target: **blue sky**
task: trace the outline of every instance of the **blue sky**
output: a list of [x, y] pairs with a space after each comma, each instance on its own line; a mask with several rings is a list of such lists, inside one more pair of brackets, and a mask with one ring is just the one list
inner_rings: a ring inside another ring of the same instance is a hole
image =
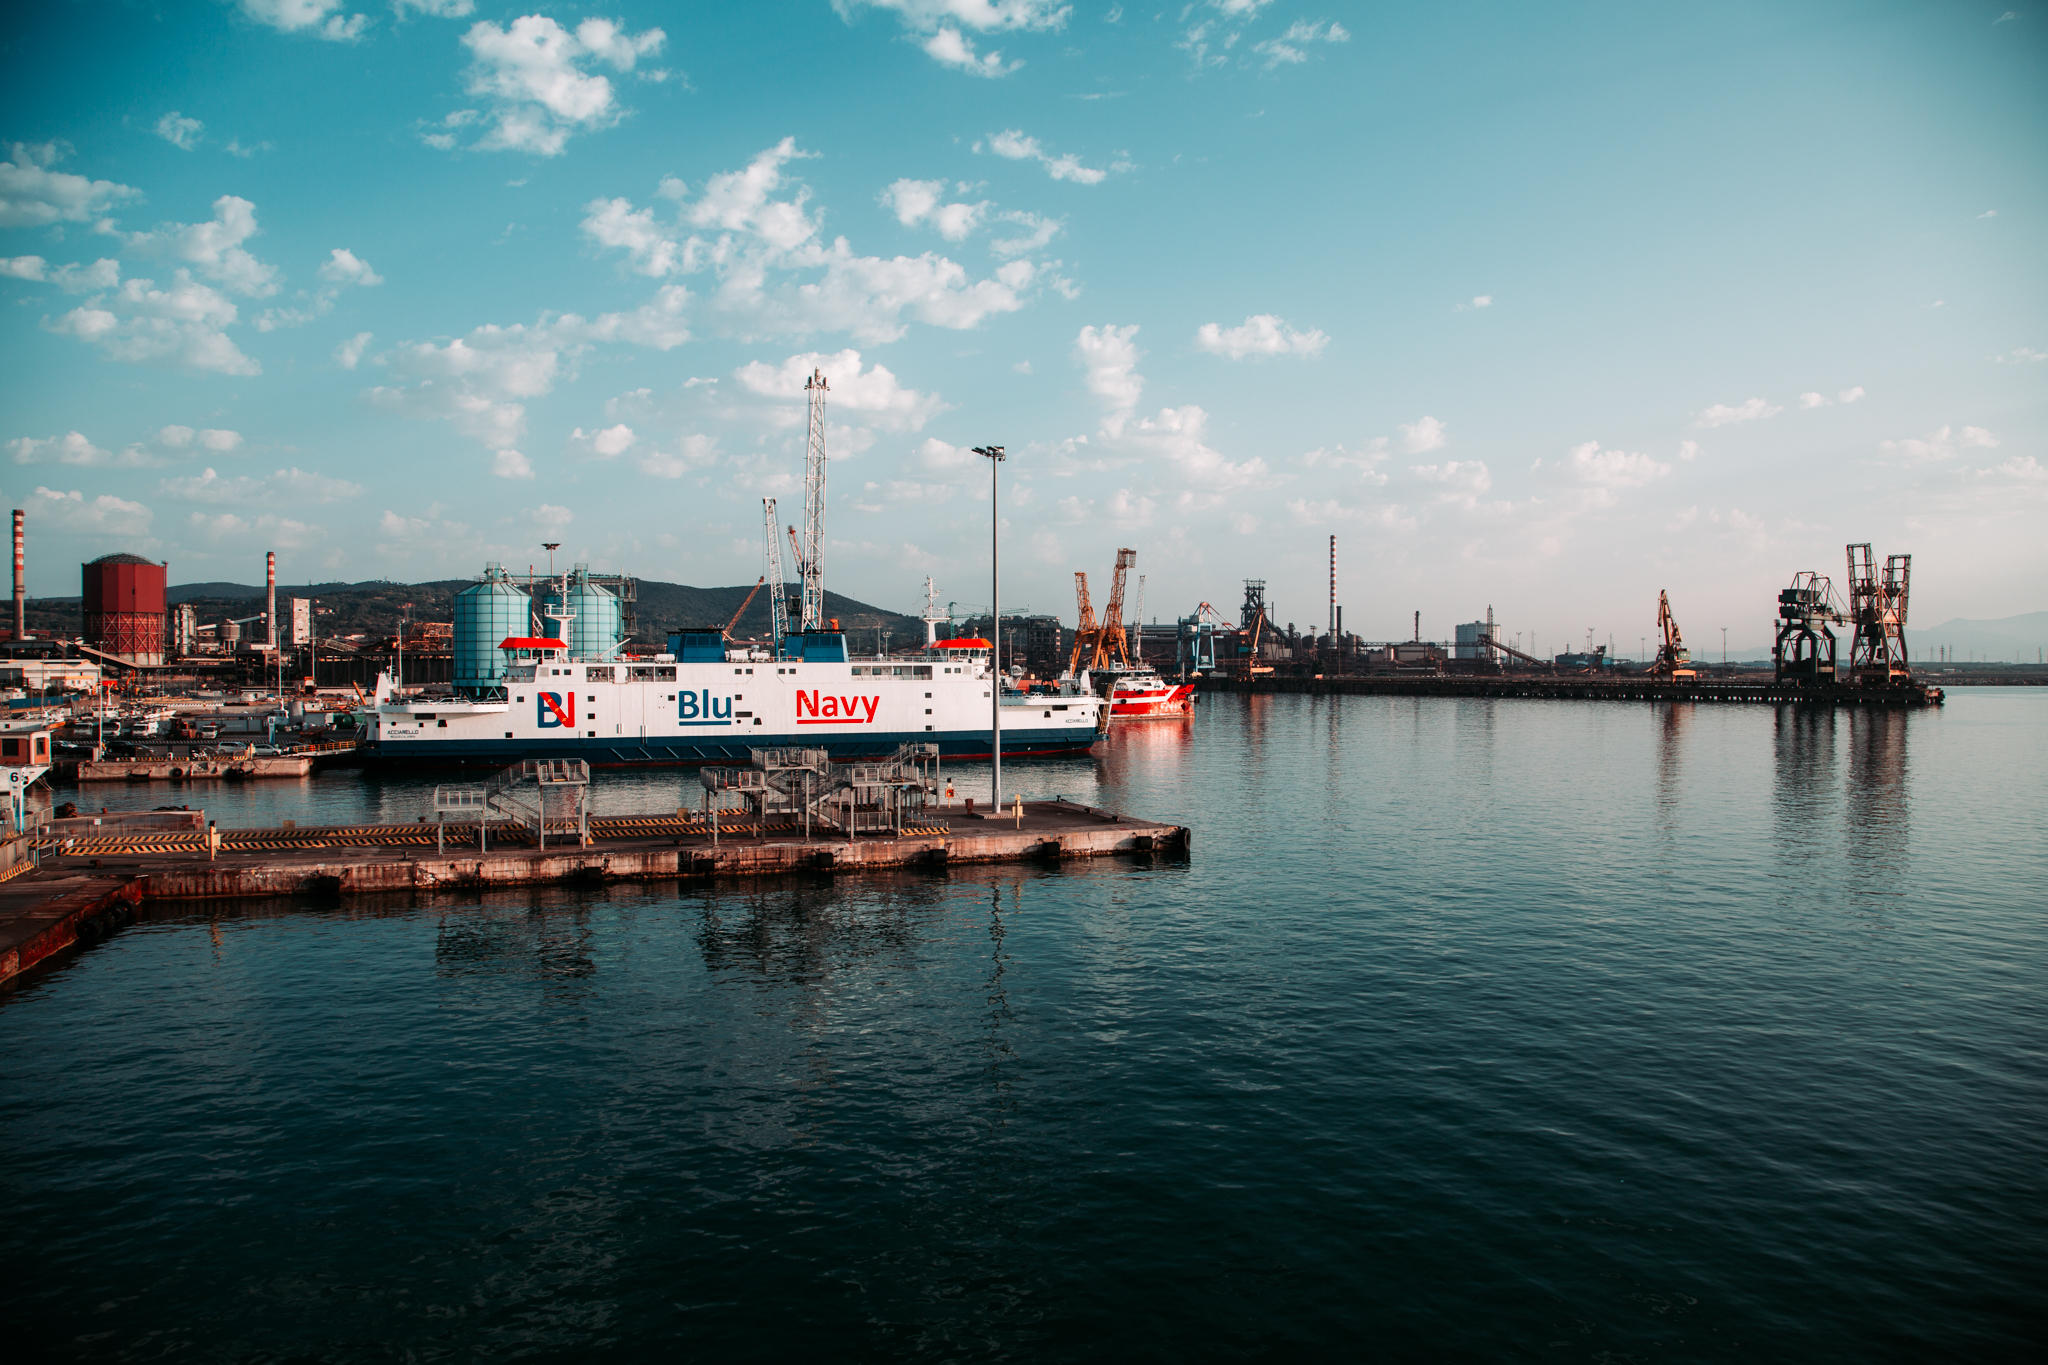
[[1322, 621], [1333, 532], [1348, 629], [1404, 638], [1416, 609], [1429, 636], [1493, 607], [1509, 633], [1551, 650], [1594, 630], [1634, 649], [1666, 588], [1694, 643], [1765, 640], [1776, 589], [1800, 568], [1839, 574], [1845, 540], [1915, 555], [1915, 621], [1996, 617], [2048, 606], [2048, 280], [2048, 12], [1986, 4], [1398, 6], [1221, 0], [1158, 7], [1016, 0], [858, 0], [780, 5], [496, 5], [483, 0], [201, 0], [187, 4], [53, 3], [19, 14], [6, 40], [0, 231], [6, 496], [29, 511], [33, 594], [76, 593], [79, 560], [120, 548], [169, 560], [172, 580], [256, 579], [272, 547], [287, 579], [455, 577], [536, 560], [546, 539], [603, 568], [711, 586], [760, 573], [760, 496], [800, 519], [803, 375], [822, 365], [833, 383], [827, 582], [840, 592], [911, 609], [930, 573], [944, 600], [986, 603], [987, 476], [967, 446], [1004, 443], [1005, 606], [1073, 613], [1072, 571], [1103, 584], [1119, 545], [1139, 550], [1148, 618], [1237, 603], [1244, 577], [1264, 577], [1283, 620]]

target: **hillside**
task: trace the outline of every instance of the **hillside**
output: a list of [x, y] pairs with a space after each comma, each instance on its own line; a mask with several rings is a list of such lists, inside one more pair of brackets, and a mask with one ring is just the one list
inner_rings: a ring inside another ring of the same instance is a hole
[[[387, 636], [395, 630], [403, 603], [412, 603], [412, 620], [450, 621], [455, 595], [472, 585], [472, 580], [456, 578], [408, 585], [379, 581], [278, 586], [281, 617], [291, 596], [311, 596], [318, 603], [320, 636]], [[751, 590], [749, 585], [709, 588], [642, 579], [638, 588], [636, 638], [657, 643], [671, 628], [723, 627]], [[215, 582], [172, 586], [166, 594], [172, 603], [191, 602], [204, 624], [259, 615], [263, 609], [262, 586]], [[923, 626], [918, 619], [827, 591], [827, 614], [839, 618], [842, 628], [862, 635], [867, 645], [878, 628], [898, 647], [923, 638]], [[26, 606], [30, 630], [74, 635], [82, 628], [80, 597], [30, 599]], [[734, 630], [740, 638], [764, 637], [769, 629], [770, 601], [765, 587], [753, 599]]]

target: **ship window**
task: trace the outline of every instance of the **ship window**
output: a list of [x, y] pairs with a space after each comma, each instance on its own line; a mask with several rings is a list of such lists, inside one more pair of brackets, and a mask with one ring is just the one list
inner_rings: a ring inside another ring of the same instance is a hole
[[734, 668], [735, 675], [740, 675], [742, 672], [742, 670], [738, 668]]
[[753, 673], [753, 670], [749, 667], [746, 671], [746, 675], [750, 677]]
[[20, 741], [15, 738], [0, 739], [0, 757], [15, 758], [20, 757]]
[[511, 739], [514, 737], [513, 732], [504, 732], [504, 737], [507, 739]]
[[523, 696], [515, 697], [515, 703], [523, 703], [524, 697]]

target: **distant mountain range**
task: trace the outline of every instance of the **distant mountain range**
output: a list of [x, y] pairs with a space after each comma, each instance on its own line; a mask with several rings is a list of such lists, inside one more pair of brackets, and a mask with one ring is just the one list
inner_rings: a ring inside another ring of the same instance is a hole
[[1911, 657], [1917, 662], [1932, 659], [1939, 648], [1952, 648], [1957, 661], [1995, 661], [2035, 663], [2048, 651], [2048, 610], [1989, 620], [1953, 619], [1926, 630], [1914, 630], [1909, 623], [1906, 636]]
[[[319, 606], [318, 633], [323, 637], [393, 634], [405, 604], [412, 604], [407, 616], [414, 621], [451, 621], [454, 597], [476, 580], [456, 579], [409, 584], [372, 581], [359, 583], [279, 584], [280, 617], [287, 615], [284, 603], [293, 597], [313, 597]], [[723, 628], [752, 591], [751, 585], [705, 588], [643, 579], [638, 581], [635, 635], [655, 643], [672, 628]], [[858, 637], [856, 645], [872, 646], [871, 633], [878, 631], [898, 647], [924, 639], [922, 620], [827, 591], [825, 612]], [[192, 603], [204, 623], [255, 616], [263, 611], [264, 590], [260, 585], [208, 582], [171, 586], [166, 592], [170, 604]], [[29, 599], [27, 613], [30, 630], [75, 635], [81, 628], [81, 597]], [[741, 638], [765, 637], [770, 627], [770, 599], [765, 586], [753, 598], [733, 630]]]

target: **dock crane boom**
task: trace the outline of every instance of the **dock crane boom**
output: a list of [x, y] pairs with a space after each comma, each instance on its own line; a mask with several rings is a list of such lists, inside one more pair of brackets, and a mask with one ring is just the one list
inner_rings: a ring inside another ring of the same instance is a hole
[[1074, 646], [1070, 658], [1068, 672], [1077, 676], [1084, 666], [1092, 667], [1099, 650], [1101, 632], [1092, 606], [1086, 572], [1075, 571], [1078, 614]]
[[765, 574], [758, 578], [756, 583], [743, 600], [739, 608], [733, 615], [722, 633], [724, 637], [729, 639], [740, 618], [766, 581]]
[[1106, 667], [1113, 663], [1124, 668], [1130, 667], [1129, 645], [1123, 613], [1128, 571], [1136, 562], [1136, 550], [1121, 548], [1117, 553], [1110, 598], [1101, 625], [1101, 632], [1093, 666]]

